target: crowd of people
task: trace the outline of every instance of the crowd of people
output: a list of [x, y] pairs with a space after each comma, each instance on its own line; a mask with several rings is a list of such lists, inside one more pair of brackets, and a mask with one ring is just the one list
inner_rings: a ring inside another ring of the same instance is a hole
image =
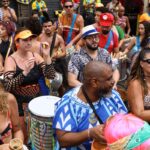
[[[20, 139], [29, 149], [34, 150], [31, 136], [29, 136], [29, 125], [30, 125], [28, 105], [34, 98], [45, 95], [54, 95], [61, 98], [57, 103], [53, 118], [52, 127], [54, 132], [53, 136], [55, 140], [54, 150], [122, 150], [127, 149], [142, 150], [146, 150], [150, 149], [150, 128], [149, 124], [150, 120], [150, 68], [150, 18], [149, 13], [144, 13], [139, 17], [137, 29], [137, 35], [131, 36], [130, 20], [125, 14], [125, 8], [119, 0], [112, 0], [105, 6], [98, 0], [83, 0], [84, 14], [80, 14], [80, 0], [61, 0], [62, 11], [60, 16], [54, 21], [49, 15], [49, 10], [44, 0], [34, 0], [32, 3], [32, 14], [25, 23], [23, 27], [19, 27], [18, 20], [15, 10], [9, 7], [9, 0], [2, 0], [2, 6], [0, 9], [0, 150], [11, 150], [10, 146], [13, 139]], [[126, 100], [122, 95], [118, 86], [121, 81], [122, 70], [125, 70], [126, 78], [122, 81], [125, 88]], [[63, 79], [56, 83], [54, 82], [60, 75]], [[126, 68], [120, 67], [122, 63], [126, 64]], [[150, 8], [150, 2], [147, 7]]]

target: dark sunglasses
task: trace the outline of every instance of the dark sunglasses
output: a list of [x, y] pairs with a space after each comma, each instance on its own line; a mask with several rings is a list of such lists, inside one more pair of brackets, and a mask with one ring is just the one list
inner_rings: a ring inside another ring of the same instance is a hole
[[72, 5], [66, 5], [63, 7], [68, 8], [72, 8], [74, 6]]
[[147, 63], [150, 64], [150, 59], [143, 59], [142, 61]]

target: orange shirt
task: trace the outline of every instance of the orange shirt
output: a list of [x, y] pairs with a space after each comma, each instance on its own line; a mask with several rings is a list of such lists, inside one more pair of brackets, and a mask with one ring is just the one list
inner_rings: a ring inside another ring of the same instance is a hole
[[[62, 36], [65, 42], [66, 42], [68, 35], [69, 32], [71, 27], [72, 21], [72, 19], [71, 19], [67, 16], [65, 14], [63, 15], [59, 18], [59, 19], [63, 27], [63, 32]], [[76, 20], [72, 31], [72, 35], [71, 38], [72, 39], [79, 33], [80, 27], [79, 23], [77, 21], [78, 16], [77, 15]]]

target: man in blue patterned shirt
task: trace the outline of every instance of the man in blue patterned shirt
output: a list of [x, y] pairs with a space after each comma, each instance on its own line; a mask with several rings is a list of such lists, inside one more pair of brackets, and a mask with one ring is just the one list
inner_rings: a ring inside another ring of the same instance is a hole
[[[98, 61], [91, 61], [84, 67], [83, 76], [83, 85], [75, 88], [66, 93], [62, 98], [56, 105], [57, 108], [55, 114], [53, 122], [53, 127], [55, 131], [55, 135], [57, 143], [55, 149], [56, 150], [91, 150], [91, 143], [93, 140], [97, 140], [101, 143], [106, 145], [106, 142], [103, 136], [103, 125], [109, 117], [118, 113], [127, 113], [127, 110], [119, 94], [114, 90], [112, 90], [114, 84], [112, 68], [108, 64]], [[90, 103], [93, 103], [94, 110], [91, 106]], [[95, 108], [95, 113], [94, 111]]]
[[[112, 62], [110, 54], [104, 49], [98, 47], [99, 39], [99, 35], [98, 37], [99, 32], [92, 26], [94, 25], [90, 25], [85, 27], [82, 29], [82, 38], [84, 41], [84, 45], [86, 45], [79, 50], [80, 51], [74, 52], [74, 53], [71, 58], [68, 65], [68, 83], [70, 87], [75, 87], [82, 84], [83, 73], [83, 69], [86, 64], [90, 61], [91, 61], [95, 60], [104, 62], [112, 66]], [[115, 85], [119, 79], [119, 73], [118, 69], [114, 68], [113, 67], [114, 71], [113, 75], [115, 82], [114, 86]]]

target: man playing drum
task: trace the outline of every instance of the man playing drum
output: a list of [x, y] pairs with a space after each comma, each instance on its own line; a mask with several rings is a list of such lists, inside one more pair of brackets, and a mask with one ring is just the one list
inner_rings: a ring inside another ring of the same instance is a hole
[[39, 39], [41, 42], [45, 42], [45, 41], [49, 43], [50, 46], [51, 44], [50, 51], [50, 55], [52, 58], [52, 60], [54, 64], [55, 70], [60, 73], [63, 74], [64, 79], [63, 81], [63, 85], [66, 85], [67, 83], [67, 79], [66, 75], [67, 65], [65, 59], [64, 59], [66, 55], [65, 46], [63, 38], [58, 34], [55, 31], [54, 33], [55, 29], [55, 26], [53, 25], [53, 21], [48, 18], [50, 17], [46, 16], [45, 17], [45, 22], [44, 20], [43, 26], [44, 32], [40, 34]]
[[118, 93], [114, 90], [112, 90], [114, 84], [112, 68], [108, 64], [98, 61], [90, 61], [85, 67], [83, 73], [83, 85], [75, 88], [68, 92], [62, 97], [61, 101], [58, 102], [56, 107], [57, 107], [53, 122], [53, 128], [55, 129], [57, 144], [55, 150], [61, 149], [66, 150], [76, 149], [80, 149], [91, 150], [91, 141], [94, 139], [105, 145], [106, 142], [103, 136], [103, 123], [105, 123], [108, 117], [117, 113], [127, 113], [127, 110], [120, 97]]

